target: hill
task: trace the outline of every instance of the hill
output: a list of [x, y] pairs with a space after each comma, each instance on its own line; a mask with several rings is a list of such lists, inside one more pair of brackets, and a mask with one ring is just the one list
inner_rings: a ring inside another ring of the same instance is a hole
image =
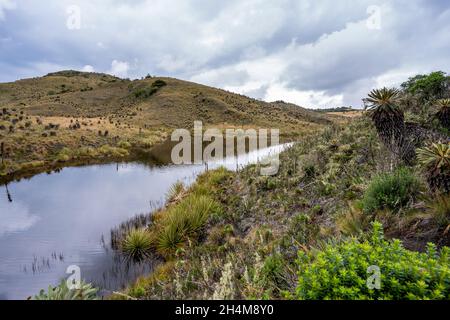
[[294, 140], [308, 132], [315, 131], [323, 125], [331, 123], [327, 116], [293, 105], [279, 102], [267, 103], [222, 90], [194, 83], [171, 78], [159, 77], [150, 77], [140, 80], [121, 79], [107, 74], [78, 72], [69, 70], [49, 74], [43, 77], [21, 80], [11, 83], [0, 83], [0, 139], [4, 146], [3, 160], [0, 170], [0, 175], [10, 177], [18, 173], [40, 171], [44, 168], [91, 161], [132, 158], [166, 139], [174, 128], [192, 128], [195, 120], [203, 121], [204, 127], [279, 128], [283, 140]]

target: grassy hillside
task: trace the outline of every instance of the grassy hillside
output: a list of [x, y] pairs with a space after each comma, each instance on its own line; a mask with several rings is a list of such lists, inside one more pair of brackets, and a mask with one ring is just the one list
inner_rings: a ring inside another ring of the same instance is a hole
[[[112, 297], [119, 299], [126, 297], [141, 299], [426, 299], [450, 299], [449, 249], [442, 246], [450, 246], [450, 203], [448, 194], [438, 195], [429, 190], [419, 165], [391, 170], [392, 160], [390, 153], [380, 142], [374, 129], [368, 119], [356, 119], [349, 125], [332, 127], [298, 143], [282, 154], [280, 171], [273, 177], [260, 176], [257, 164], [236, 173], [220, 170], [205, 173], [189, 190], [176, 185], [168, 196], [169, 203], [166, 208], [153, 214], [150, 225], [134, 225], [137, 233], [128, 234], [118, 248], [128, 254], [130, 249], [137, 249], [166, 259], [150, 276], [142, 277], [122, 294]], [[373, 264], [381, 268], [381, 290], [371, 290], [366, 286], [367, 268]], [[384, 203], [385, 198], [393, 201]], [[130, 227], [134, 222], [123, 225]]]
[[[449, 78], [443, 77], [441, 86], [430, 95], [424, 89], [414, 94], [413, 104], [408, 90], [386, 89], [372, 90], [365, 101], [370, 109], [361, 117], [348, 117], [345, 124], [337, 123], [299, 141], [280, 155], [280, 169], [274, 177], [261, 176], [259, 165], [252, 165], [237, 172], [221, 169], [205, 173], [189, 189], [177, 183], [168, 194], [166, 207], [149, 215], [147, 219], [136, 219], [124, 224], [114, 231], [114, 247], [131, 259], [139, 259], [149, 255], [161, 257], [164, 261], [150, 276], [144, 276], [122, 293], [112, 298], [151, 299], [379, 299], [450, 299], [450, 140], [449, 129], [450, 103]], [[378, 270], [379, 286], [371, 282], [373, 270]]]
[[0, 175], [9, 178], [16, 174], [36, 172], [48, 168], [76, 163], [132, 158], [149, 150], [156, 144], [165, 140], [175, 128], [192, 128], [195, 120], [202, 120], [205, 127], [231, 128], [235, 127], [272, 128], [280, 128], [283, 140], [294, 140], [303, 134], [315, 131], [331, 121], [325, 116], [290, 104], [280, 103], [270, 104], [225, 91], [193, 83], [170, 78], [150, 78], [132, 81], [103, 74], [62, 71], [39, 78], [21, 80], [13, 83], [0, 83], [0, 140], [4, 145], [4, 158], [0, 168]]

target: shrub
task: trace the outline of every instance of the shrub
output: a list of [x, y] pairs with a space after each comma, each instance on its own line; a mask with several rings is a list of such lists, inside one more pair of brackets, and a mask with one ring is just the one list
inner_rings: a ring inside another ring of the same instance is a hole
[[155, 80], [157, 81], [153, 82], [151, 86], [149, 87], [140, 88], [134, 91], [133, 93], [136, 99], [137, 98], [146, 98], [150, 97], [155, 94], [157, 91], [168, 84], [165, 81], [161, 80]]
[[304, 213], [299, 213], [292, 218], [289, 228], [289, 233], [295, 240], [301, 244], [306, 244], [310, 242], [317, 235], [318, 231], [318, 227], [314, 222], [313, 224], [310, 216]]
[[161, 80], [157, 80], [153, 82], [152, 87], [159, 88], [161, 88], [167, 85], [167, 83], [165, 81]]
[[[398, 299], [450, 299], [450, 270], [449, 266], [450, 252], [449, 247], [444, 247], [439, 254], [433, 244], [428, 244], [428, 253], [422, 253], [410, 251], [404, 248], [398, 239], [391, 242], [384, 240], [381, 223], [374, 222], [371, 239], [364, 242], [352, 240], [333, 246], [328, 244], [323, 250], [308, 253], [300, 252], [297, 262], [298, 268], [298, 281], [294, 298], [299, 299]], [[368, 284], [373, 273], [367, 270], [371, 266], [376, 266], [380, 268], [380, 289], [369, 289]]]
[[98, 149], [99, 153], [105, 157], [125, 157], [129, 155], [129, 151], [125, 149], [117, 147], [112, 147], [109, 145], [103, 145]]
[[362, 202], [364, 212], [369, 213], [382, 209], [389, 209], [395, 211], [399, 210], [406, 205], [417, 198], [421, 185], [420, 181], [408, 168], [401, 168], [392, 173], [383, 173], [374, 178], [365, 192]]
[[81, 283], [80, 289], [69, 289], [65, 280], [63, 280], [57, 287], [53, 287], [49, 286], [48, 291], [41, 290], [39, 294], [33, 297], [33, 300], [97, 300], [97, 295], [98, 289], [94, 288], [91, 284]]
[[87, 157], [95, 157], [99, 154], [98, 153], [93, 147], [82, 147], [77, 150], [77, 157], [82, 157], [80, 158]]
[[143, 259], [148, 256], [152, 245], [152, 240], [150, 234], [144, 229], [135, 229], [130, 231], [123, 241], [122, 246], [122, 251], [130, 258], [138, 261]]
[[60, 162], [65, 162], [70, 160], [72, 156], [72, 152], [69, 148], [65, 147], [61, 149], [61, 150], [58, 154], [56, 158], [57, 161]]
[[269, 286], [277, 288], [287, 288], [286, 280], [284, 274], [284, 268], [285, 262], [280, 254], [275, 254], [270, 256], [265, 259], [264, 264], [262, 268], [261, 273], [263, 284], [265, 286], [269, 285]]
[[131, 143], [127, 141], [123, 140], [119, 141], [117, 145], [119, 148], [126, 149], [130, 149], [131, 147]]

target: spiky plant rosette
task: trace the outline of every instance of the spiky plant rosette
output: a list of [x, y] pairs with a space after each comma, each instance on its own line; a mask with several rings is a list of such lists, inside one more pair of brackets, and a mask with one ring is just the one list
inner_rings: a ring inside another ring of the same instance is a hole
[[417, 157], [426, 175], [428, 183], [433, 191], [440, 189], [447, 193], [450, 191], [450, 143], [433, 143], [431, 146], [422, 148], [417, 150]]
[[98, 289], [92, 286], [92, 284], [82, 282], [79, 287], [75, 289], [70, 289], [67, 285], [67, 283], [64, 279], [59, 285], [55, 287], [49, 286], [47, 291], [41, 289], [40, 293], [32, 298], [34, 300], [97, 300], [98, 298], [97, 293]]
[[381, 139], [386, 143], [390, 143], [394, 140], [399, 140], [402, 134], [404, 126], [404, 115], [397, 105], [397, 102], [399, 98], [399, 90], [392, 88], [382, 88], [380, 89], [375, 89], [370, 92], [365, 100], [365, 102], [368, 107], [368, 113], [374, 124]]
[[436, 116], [442, 125], [446, 128], [450, 130], [450, 99], [441, 99], [436, 101], [435, 106], [439, 108], [438, 113], [437, 111]]
[[143, 229], [135, 229], [130, 231], [123, 241], [122, 244], [122, 251], [126, 254], [128, 258], [139, 261], [149, 256], [153, 241], [151, 236], [147, 230]]

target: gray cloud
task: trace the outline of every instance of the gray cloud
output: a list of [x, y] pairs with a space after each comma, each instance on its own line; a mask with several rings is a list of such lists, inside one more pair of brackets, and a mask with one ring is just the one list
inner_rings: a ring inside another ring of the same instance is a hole
[[[265, 99], [281, 99], [307, 106], [321, 106], [347, 104], [359, 105], [361, 97], [369, 90], [383, 81], [394, 84], [417, 72], [427, 72], [438, 69], [449, 71], [450, 35], [450, 6], [447, 1], [403, 0], [392, 1], [370, 0], [356, 1], [270, 0], [236, 0], [215, 2], [204, 0], [182, 0], [176, 1], [152, 0], [128, 1], [106, 0], [93, 1], [51, 0], [44, 3], [30, 0], [0, 0], [0, 81], [11, 81], [19, 78], [34, 76], [64, 68], [82, 69], [116, 73], [121, 76], [140, 77], [148, 73], [172, 76], [207, 84]], [[75, 3], [81, 9], [81, 28], [73, 31], [67, 28], [67, 7]], [[367, 10], [371, 6], [379, 6], [381, 29], [368, 29], [367, 20], [370, 15]]]

